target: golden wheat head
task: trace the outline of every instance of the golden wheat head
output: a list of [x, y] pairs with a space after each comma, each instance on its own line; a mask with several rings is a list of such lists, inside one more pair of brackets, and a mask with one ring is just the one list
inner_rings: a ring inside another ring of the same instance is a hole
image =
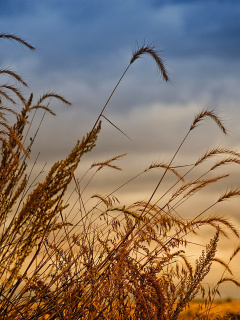
[[133, 53], [132, 59], [131, 57], [130, 64], [131, 64], [136, 60], [142, 56], [142, 55], [147, 54], [151, 55], [155, 61], [157, 65], [158, 69], [162, 75], [162, 76], [165, 81], [169, 81], [169, 77], [167, 71], [165, 67], [162, 59], [160, 58], [159, 53], [153, 46], [148, 45], [144, 45], [140, 47]]

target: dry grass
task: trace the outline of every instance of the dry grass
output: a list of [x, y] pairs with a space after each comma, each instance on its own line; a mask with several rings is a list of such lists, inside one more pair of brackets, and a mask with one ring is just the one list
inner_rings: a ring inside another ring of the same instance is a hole
[[[1, 227], [0, 250], [0, 268], [1, 290], [0, 319], [7, 319], [173, 319], [180, 319], [191, 301], [198, 295], [202, 295], [206, 308], [202, 314], [196, 314], [197, 319], [212, 319], [211, 313], [215, 306], [213, 300], [220, 291], [222, 282], [230, 282], [234, 285], [240, 285], [231, 270], [231, 262], [239, 252], [239, 247], [224, 261], [216, 257], [217, 247], [220, 238], [227, 238], [229, 234], [239, 237], [238, 229], [226, 218], [211, 214], [211, 209], [224, 201], [240, 195], [240, 189], [228, 190], [204, 209], [188, 220], [181, 218], [177, 211], [194, 195], [203, 189], [227, 178], [231, 173], [217, 174], [217, 168], [233, 163], [240, 164], [240, 153], [219, 147], [208, 151], [191, 165], [177, 166], [176, 160], [180, 150], [192, 131], [206, 118], [211, 118], [225, 135], [227, 131], [220, 118], [211, 110], [204, 110], [195, 117], [180, 145], [167, 163], [154, 163], [107, 195], [101, 194], [101, 190], [89, 198], [85, 198], [85, 191], [102, 169], [122, 170], [115, 162], [126, 154], [117, 155], [103, 162], [94, 162], [82, 176], [77, 177], [75, 172], [79, 165], [81, 158], [95, 146], [101, 127], [101, 117], [105, 118], [104, 112], [112, 96], [132, 63], [143, 54], [149, 54], [155, 61], [164, 80], [169, 80], [163, 61], [152, 46], [142, 46], [134, 52], [129, 64], [100, 113], [92, 129], [82, 140], [77, 142], [65, 159], [55, 163], [46, 175], [43, 182], [34, 181], [30, 184], [31, 172], [28, 168], [27, 158], [31, 156], [31, 149], [46, 113], [54, 113], [49, 106], [50, 99], [54, 98], [66, 104], [70, 104], [66, 99], [55, 93], [44, 94], [35, 104], [32, 93], [27, 100], [18, 89], [11, 85], [2, 85], [0, 91], [1, 102], [0, 109], [1, 132], [0, 197], [0, 223]], [[127, 206], [119, 203], [114, 193], [140, 176], [155, 170], [162, 170], [162, 174], [148, 201], [139, 200]], [[195, 235], [206, 226], [211, 227], [213, 232], [203, 247], [202, 252], [194, 265], [187, 258], [191, 233]], [[203, 281], [215, 262], [222, 266], [224, 271], [218, 282], [210, 289], [204, 285]], [[29, 145], [26, 144], [28, 134], [36, 119], [35, 115], [41, 108], [44, 112], [41, 122], [37, 125], [36, 132]], [[17, 96], [23, 107], [19, 113], [6, 107], [5, 103], [17, 104], [15, 99], [9, 96], [9, 91]], [[26, 87], [24, 80], [11, 70], [1, 69], [0, 73], [7, 75]], [[71, 197], [66, 201], [65, 194], [73, 182], [74, 184], [72, 195], [77, 195], [77, 200], [70, 210]], [[210, 158], [216, 160], [214, 165], [206, 165], [205, 172], [199, 175], [198, 167]], [[175, 182], [166, 189], [163, 184], [167, 173], [175, 177]], [[0, 37], [15, 40], [32, 49], [23, 39], [3, 33]], [[8, 113], [16, 115], [16, 121], [12, 126], [8, 120]], [[73, 210], [77, 211], [78, 221], [72, 224]], [[166, 191], [159, 197], [158, 190], [160, 186]]]

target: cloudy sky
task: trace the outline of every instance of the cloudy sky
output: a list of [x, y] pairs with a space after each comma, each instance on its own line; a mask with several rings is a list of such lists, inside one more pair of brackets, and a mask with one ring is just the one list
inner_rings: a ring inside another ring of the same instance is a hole
[[[128, 139], [103, 119], [103, 126], [96, 149], [82, 161], [83, 170], [94, 161], [101, 161], [121, 153], [127, 152], [129, 156], [117, 163], [124, 168], [123, 173], [112, 174], [107, 171], [103, 172], [90, 189], [91, 193], [100, 187], [103, 193], [109, 193], [123, 182], [157, 161], [169, 161], [187, 131], [196, 114], [202, 109], [208, 107], [220, 115], [229, 131], [226, 138], [212, 121], [207, 121], [198, 127], [186, 143], [175, 162], [175, 166], [193, 162], [207, 150], [217, 145], [240, 150], [240, 76], [240, 1], [228, 0], [224, 1], [138, 0], [119, 1], [115, 0], [46, 0], [36, 1], [0, 0], [0, 32], [20, 36], [37, 48], [32, 52], [16, 43], [2, 39], [0, 43], [0, 62], [2, 68], [9, 67], [22, 75], [29, 85], [29, 89], [24, 89], [26, 96], [33, 92], [36, 100], [43, 93], [53, 91], [63, 96], [72, 102], [72, 108], [52, 101], [50, 106], [57, 114], [57, 118], [49, 115], [45, 118], [32, 153], [33, 158], [40, 152], [38, 163], [38, 170], [46, 161], [50, 167], [55, 161], [65, 157], [77, 140], [90, 130], [112, 90], [130, 61], [133, 51], [143, 44], [153, 45], [158, 51], [168, 71], [171, 81], [166, 84], [162, 79], [152, 58], [149, 55], [135, 61], [131, 66], [103, 114], [132, 139]], [[134, 182], [116, 195], [123, 201], [147, 200], [156, 186], [161, 173], [157, 171]], [[233, 167], [234, 177], [218, 188], [209, 189], [208, 194], [216, 197], [216, 191], [222, 193], [225, 187], [239, 187], [238, 168]], [[240, 222], [238, 210], [239, 201], [225, 207], [234, 224]], [[197, 198], [193, 206], [200, 205], [204, 202]], [[189, 218], [191, 209], [185, 216]], [[236, 291], [236, 295], [240, 296], [240, 291]], [[82, 173], [79, 167], [79, 178]]]

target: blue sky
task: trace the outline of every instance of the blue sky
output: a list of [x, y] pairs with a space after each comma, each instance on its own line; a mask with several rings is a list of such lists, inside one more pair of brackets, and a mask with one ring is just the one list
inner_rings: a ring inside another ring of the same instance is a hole
[[[184, 133], [197, 111], [208, 106], [222, 113], [231, 134], [231, 143], [236, 144], [239, 140], [238, 124], [240, 93], [239, 86], [240, 62], [240, 3], [236, 1], [146, 1], [142, 0], [118, 1], [114, 0], [94, 1], [73, 0], [65, 1], [23, 1], [11, 0], [0, 2], [0, 28], [1, 32], [19, 35], [36, 47], [34, 53], [16, 43], [6, 40], [0, 41], [2, 67], [9, 67], [20, 73], [29, 84], [29, 89], [26, 93], [34, 92], [35, 98], [47, 91], [54, 91], [68, 98], [74, 104], [70, 110], [59, 104], [55, 107], [53, 100], [52, 107], [60, 115], [56, 120], [50, 116], [48, 120], [54, 133], [65, 128], [66, 134], [56, 147], [59, 153], [67, 152], [66, 148], [71, 140], [81, 136], [88, 131], [131, 58], [132, 53], [137, 46], [146, 43], [152, 44], [160, 51], [171, 79], [171, 83], [164, 83], [159, 76], [153, 60], [146, 56], [138, 60], [132, 65], [106, 110], [106, 114], [131, 136], [134, 141], [140, 135], [144, 125], [145, 147], [148, 152], [155, 152], [150, 142], [150, 136], [162, 134], [171, 128], [172, 134], [167, 133], [169, 141], [158, 141], [166, 147], [173, 148], [177, 130], [180, 137]], [[118, 143], [109, 143], [109, 148], [113, 153], [119, 149]], [[141, 148], [128, 144], [124, 147], [128, 151], [133, 149], [141, 153]], [[172, 120], [165, 128], [166, 122], [160, 120], [172, 116]], [[56, 149], [48, 147], [48, 157], [52, 152], [54, 158]], [[156, 132], [147, 133], [149, 127], [156, 128]], [[175, 113], [180, 115], [182, 119], [173, 117]], [[149, 119], [139, 126], [142, 119]], [[47, 128], [50, 137], [54, 134]], [[67, 130], [71, 122], [71, 133]], [[50, 143], [52, 139], [48, 140], [43, 143]], [[111, 128], [106, 124], [106, 130]]]
[[[35, 82], [38, 77], [46, 83], [46, 87], [50, 86], [54, 80], [59, 84], [66, 83], [66, 78], [75, 77], [89, 85], [99, 88], [99, 83], [114, 81], [118, 78], [130, 59], [132, 50], [139, 44], [146, 43], [152, 43], [163, 52], [164, 58], [174, 85], [166, 87], [166, 94], [162, 95], [161, 102], [170, 103], [188, 102], [195, 94], [205, 96], [210, 102], [219, 103], [222, 97], [227, 97], [230, 93], [224, 82], [224, 78], [237, 79], [239, 72], [240, 42], [240, 22], [239, 18], [240, 4], [236, 1], [117, 1], [113, 0], [103, 1], [18, 1], [1, 1], [0, 26], [1, 32], [12, 33], [19, 35], [34, 45], [38, 49], [33, 53], [2, 41], [1, 46], [3, 61], [10, 64], [16, 61], [17, 66]], [[145, 86], [149, 85], [144, 80], [144, 73], [154, 69], [153, 62], [149, 59], [145, 62], [133, 67], [130, 77], [141, 77]], [[210, 93], [207, 89], [216, 79], [218, 84]], [[159, 102], [159, 97], [152, 93], [150, 102]], [[138, 94], [131, 103], [138, 104], [142, 97]], [[181, 93], [184, 83], [190, 86], [187, 92]], [[32, 62], [27, 69], [26, 63], [27, 59]], [[153, 75], [158, 88], [157, 78]], [[129, 110], [129, 105], [125, 107]]]
[[[38, 137], [36, 148], [33, 152], [34, 157], [40, 150], [39, 165], [47, 161], [51, 164], [57, 159], [65, 157], [77, 139], [90, 130], [98, 114], [131, 58], [133, 50], [144, 43], [154, 45], [164, 60], [171, 79], [171, 83], [164, 83], [158, 73], [153, 60], [148, 55], [134, 62], [112, 99], [105, 113], [107, 117], [131, 137], [132, 141], [128, 140], [106, 122], [104, 122], [98, 145], [88, 160], [102, 160], [123, 152], [129, 152], [127, 160], [121, 162], [124, 169], [125, 178], [138, 170], [142, 170], [153, 161], [166, 161], [173, 154], [197, 112], [207, 106], [214, 108], [222, 116], [229, 131], [229, 137], [223, 137], [214, 125], [208, 122], [200, 127], [187, 144], [179, 159], [181, 164], [192, 160], [214, 145], [223, 145], [240, 150], [240, 131], [239, 127], [240, 109], [240, 2], [231, 0], [226, 1], [136, 0], [121, 1], [111, 0], [46, 0], [36, 1], [0, 0], [0, 32], [18, 35], [35, 46], [36, 50], [32, 52], [18, 44], [4, 39], [0, 40], [0, 58], [1, 68], [9, 67], [20, 73], [29, 84], [29, 89], [25, 89], [26, 96], [34, 91], [35, 99], [44, 92], [52, 91], [61, 94], [73, 103], [71, 109], [52, 101], [52, 107], [58, 115], [55, 119], [50, 115], [46, 118]], [[151, 176], [140, 183], [133, 184], [122, 197], [132, 194], [147, 198], [155, 186], [151, 181], [155, 179]], [[104, 175], [106, 192], [112, 191], [113, 176]], [[236, 222], [240, 222], [238, 211], [235, 206], [230, 214]], [[228, 183], [232, 186], [238, 185], [240, 180], [236, 177]]]
[[[128, 110], [142, 102], [148, 103], [158, 103], [160, 98], [166, 104], [187, 104], [192, 100], [197, 103], [223, 104], [231, 99], [234, 85], [238, 86], [240, 47], [240, 22], [239, 18], [240, 4], [236, 1], [119, 1], [112, 0], [106, 1], [17, 1], [1, 1], [0, 26], [1, 32], [13, 33], [23, 37], [36, 47], [34, 54], [5, 41], [1, 41], [2, 61], [5, 65], [16, 65], [20, 72], [30, 80], [34, 92], [46, 89], [56, 90], [60, 88], [63, 94], [68, 95], [69, 90], [73, 102], [85, 102], [85, 97], [77, 97], [77, 92], [70, 89], [65, 81], [83, 82], [90, 90], [94, 90], [99, 98], [106, 96], [111, 89], [110, 83], [116, 81], [130, 60], [131, 54], [138, 44], [151, 43], [161, 50], [172, 80], [172, 85], [163, 86], [159, 90], [160, 84], [157, 78], [154, 64], [149, 58], [135, 64], [127, 77], [133, 84], [125, 94], [126, 100], [115, 101], [116, 109], [121, 113], [124, 108]], [[139, 84], [146, 88], [144, 95], [138, 90]], [[151, 87], [151, 95], [147, 88]], [[135, 83], [132, 79], [140, 81]]]

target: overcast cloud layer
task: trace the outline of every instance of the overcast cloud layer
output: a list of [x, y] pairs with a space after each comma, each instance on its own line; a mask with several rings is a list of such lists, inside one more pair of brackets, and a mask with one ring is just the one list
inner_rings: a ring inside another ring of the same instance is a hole
[[[165, 83], [159, 74], [152, 58], [147, 56], [134, 62], [131, 66], [106, 110], [105, 115], [131, 138], [131, 141], [105, 121], [96, 149], [87, 157], [83, 165], [87, 165], [88, 161], [99, 161], [127, 151], [129, 156], [120, 163], [125, 169], [122, 180], [126, 179], [149, 166], [153, 161], [166, 161], [170, 159], [198, 111], [205, 107], [213, 108], [225, 121], [224, 123], [229, 130], [229, 137], [224, 137], [213, 123], [208, 121], [197, 129], [179, 156], [179, 164], [190, 162], [197, 159], [206, 149], [220, 144], [226, 147], [240, 148], [240, 9], [240, 1], [182, 1], [132, 0], [128, 1], [110, 0], [46, 0], [36, 1], [0, 0], [0, 32], [20, 36], [35, 46], [36, 50], [32, 52], [18, 44], [4, 39], [0, 40], [1, 60], [1, 68], [9, 67], [20, 73], [29, 84], [26, 95], [33, 91], [36, 99], [45, 92], [53, 91], [64, 96], [74, 104], [70, 109], [53, 101], [51, 107], [59, 115], [55, 118], [48, 114], [42, 126], [32, 155], [33, 159], [40, 150], [39, 169], [46, 160], [50, 166], [54, 161], [65, 157], [77, 140], [90, 130], [106, 100], [128, 64], [135, 49], [145, 43], [155, 46], [164, 60], [171, 79], [171, 83]], [[131, 193], [147, 199], [155, 187], [158, 176], [150, 175], [128, 188], [121, 196], [131, 198]], [[107, 193], [113, 190], [116, 176], [112, 176], [107, 173], [95, 182]], [[240, 222], [239, 213], [236, 205], [229, 213], [236, 223]], [[240, 186], [236, 168], [235, 179], [227, 181], [229, 186]], [[217, 189], [213, 189], [211, 195], [215, 194]]]

